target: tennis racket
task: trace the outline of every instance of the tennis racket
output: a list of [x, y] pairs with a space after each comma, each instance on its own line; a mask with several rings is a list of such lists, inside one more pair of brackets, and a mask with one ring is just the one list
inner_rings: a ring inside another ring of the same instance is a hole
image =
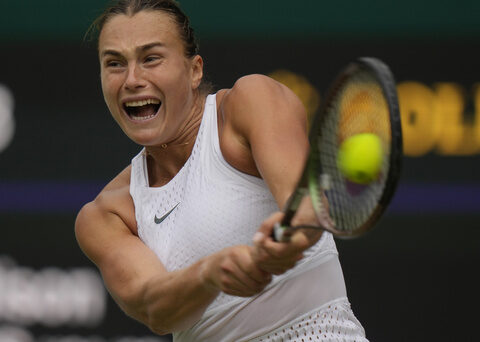
[[[282, 221], [274, 226], [273, 237], [276, 241], [287, 241], [296, 229], [305, 228], [320, 229], [329, 231], [339, 238], [354, 238], [370, 230], [385, 211], [395, 191], [401, 170], [402, 152], [402, 134], [395, 80], [387, 65], [375, 58], [363, 57], [347, 65], [338, 75], [330, 87], [320, 108], [313, 118], [309, 134], [310, 148], [309, 155], [303, 173], [296, 189], [286, 204], [285, 215]], [[338, 161], [340, 145], [347, 139], [361, 133], [373, 133], [380, 139], [382, 155], [380, 169], [375, 179], [365, 184], [360, 184], [347, 179], [340, 169]], [[305, 195], [310, 195], [316, 215], [321, 226], [301, 226], [291, 227], [290, 223]]]

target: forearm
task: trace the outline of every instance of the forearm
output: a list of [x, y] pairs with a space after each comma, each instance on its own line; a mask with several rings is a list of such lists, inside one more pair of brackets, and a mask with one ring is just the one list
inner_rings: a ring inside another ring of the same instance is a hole
[[156, 254], [150, 249], [136, 236], [132, 232], [121, 217], [104, 207], [111, 201], [106, 201], [104, 197], [100, 197], [96, 201], [84, 206], [77, 217], [75, 231], [78, 242], [83, 251], [97, 266], [101, 272], [105, 284], [113, 298], [126, 314], [150, 327], [155, 332], [164, 334], [183, 329], [191, 325], [199, 319], [207, 307], [216, 297], [221, 289], [212, 282], [213, 276], [218, 268], [219, 253], [204, 258], [187, 268], [169, 273]]
[[123, 310], [129, 315], [145, 324], [153, 331], [159, 334], [166, 334], [185, 329], [191, 326], [198, 321], [210, 303], [216, 298], [220, 291], [209, 283], [205, 275], [209, 262], [208, 258], [203, 259], [189, 267], [184, 269], [172, 272], [163, 272], [152, 277], [147, 281], [136, 291], [137, 295], [118, 301]]
[[143, 320], [150, 328], [158, 333], [166, 333], [185, 329], [195, 323], [201, 316], [209, 305], [220, 292], [235, 296], [248, 297], [260, 293], [271, 280], [271, 275], [262, 271], [257, 265], [252, 254], [254, 248], [244, 245], [240, 245], [226, 248], [202, 259], [186, 269], [161, 275], [157, 278], [153, 277], [147, 283], [141, 299], [143, 316]]

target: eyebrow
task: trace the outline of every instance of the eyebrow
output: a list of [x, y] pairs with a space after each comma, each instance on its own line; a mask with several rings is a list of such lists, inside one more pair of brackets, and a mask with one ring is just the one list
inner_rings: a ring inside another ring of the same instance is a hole
[[[136, 48], [136, 51], [139, 52], [144, 52], [150, 49], [157, 47], [164, 47], [165, 45], [164, 43], [158, 42], [151, 42], [153, 43], [149, 43]], [[111, 55], [117, 57], [121, 57], [122, 55], [121, 53], [115, 50], [110, 50], [110, 49], [102, 52], [101, 55], [102, 58], [106, 56], [107, 55]]]

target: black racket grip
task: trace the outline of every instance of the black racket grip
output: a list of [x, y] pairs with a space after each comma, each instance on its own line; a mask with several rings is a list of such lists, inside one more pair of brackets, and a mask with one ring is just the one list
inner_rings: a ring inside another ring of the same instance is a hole
[[289, 198], [286, 204], [285, 214], [281, 222], [276, 223], [272, 232], [271, 236], [274, 241], [281, 242], [288, 242], [294, 230], [290, 228], [292, 220], [299, 206], [302, 199], [308, 192], [308, 190], [304, 188], [297, 188], [295, 192]]

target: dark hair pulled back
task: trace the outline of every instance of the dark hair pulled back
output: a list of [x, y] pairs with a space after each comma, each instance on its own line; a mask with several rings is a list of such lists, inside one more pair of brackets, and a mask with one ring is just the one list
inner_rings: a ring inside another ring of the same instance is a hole
[[132, 16], [142, 11], [160, 11], [169, 14], [176, 25], [181, 39], [184, 44], [185, 50], [185, 55], [188, 57], [192, 57], [198, 54], [199, 50], [198, 44], [195, 37], [193, 28], [190, 25], [190, 21], [188, 17], [181, 9], [178, 3], [173, 0], [118, 0], [112, 2], [96, 20], [92, 24], [87, 33], [88, 35], [93, 34], [98, 38], [104, 26], [109, 20], [117, 15], [125, 15]]
[[[92, 24], [87, 32], [87, 37], [93, 37], [97, 40], [105, 24], [112, 18], [118, 15], [123, 15], [132, 16], [142, 11], [160, 11], [170, 15], [178, 30], [179, 36], [183, 43], [184, 47], [185, 56], [191, 58], [199, 53], [199, 46], [196, 39], [193, 28], [191, 27], [189, 18], [182, 10], [177, 2], [173, 0], [117, 0], [112, 2]], [[203, 79], [200, 87], [201, 93], [208, 93], [213, 90], [213, 86], [208, 82]]]

